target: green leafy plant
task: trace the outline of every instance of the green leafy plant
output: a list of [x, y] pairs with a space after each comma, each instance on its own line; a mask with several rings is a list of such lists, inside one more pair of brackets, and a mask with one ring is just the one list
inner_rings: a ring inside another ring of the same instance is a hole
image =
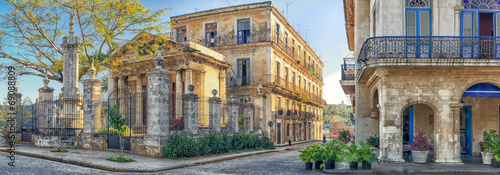
[[119, 112], [119, 106], [117, 105], [113, 105], [109, 110], [108, 115], [110, 116], [109, 123], [111, 127], [115, 128], [118, 132], [120, 147], [120, 157], [123, 157], [123, 152], [125, 139], [122, 139], [122, 134], [125, 130], [125, 128], [123, 127], [127, 120], [125, 119], [127, 118], [122, 118], [122, 116]]
[[483, 138], [484, 144], [481, 145], [481, 146], [485, 153], [483, 154], [487, 154], [489, 150], [490, 151], [492, 150], [492, 146], [494, 146], [495, 142], [492, 140], [496, 137], [498, 137], [497, 133], [496, 135], [496, 130], [492, 129], [490, 129], [488, 133], [485, 129], [485, 131], [483, 131]]
[[49, 152], [68, 152], [66, 148], [56, 147], [55, 147]]
[[368, 137], [367, 142], [372, 146], [376, 148], [379, 148], [379, 142], [380, 138], [379, 137], [375, 135], [376, 136], [372, 136]]
[[239, 114], [241, 115], [238, 116], [238, 128], [241, 129], [239, 130], [244, 129], [244, 115]]
[[414, 142], [411, 144], [412, 150], [422, 151], [426, 151], [430, 149], [430, 143], [428, 142], [426, 137], [424, 136], [425, 132], [422, 130], [418, 130], [418, 135], [413, 137], [414, 138]]
[[311, 156], [312, 160], [315, 162], [323, 161], [323, 156], [324, 148], [323, 148], [318, 144], [316, 144], [311, 146], [313, 152]]
[[360, 155], [360, 150], [358, 150], [358, 148], [356, 144], [352, 144], [348, 145], [343, 142], [339, 142], [339, 143], [344, 150], [340, 153], [339, 158], [341, 160], [349, 163], [351, 163], [349, 164], [358, 162], [361, 160]]
[[170, 135], [169, 136], [166, 146], [163, 147], [162, 150], [163, 155], [168, 158], [174, 158], [176, 159], [186, 157], [192, 157], [198, 155], [198, 146], [195, 140], [185, 132], [179, 132], [177, 131]]
[[[132, 132], [128, 126], [122, 126], [123, 128], [121, 134], [122, 135], [126, 135], [130, 134], [133, 135], [134, 133], [133, 129]], [[108, 129], [109, 128], [105, 127], [101, 129], [100, 129], [97, 134], [102, 136], [105, 135], [107, 136], [108, 134]], [[109, 130], [109, 135], [112, 136], [117, 136], [118, 134], [118, 130], [114, 129], [116, 128], [110, 127]]]
[[330, 142], [322, 144], [322, 146], [324, 149], [322, 154], [323, 156], [323, 160], [325, 160], [325, 162], [320, 166], [321, 170], [326, 162], [338, 161], [338, 158], [341, 152], [340, 142], [343, 142], [337, 139], [334, 139], [330, 141]]
[[376, 150], [379, 150], [379, 148], [374, 148], [369, 142], [361, 141], [359, 143], [361, 147], [360, 148], [358, 151], [361, 162], [362, 161], [370, 163], [374, 161], [378, 161], [377, 162], [380, 166], [380, 163], [376, 154], [375, 153]]
[[339, 139], [343, 141], [345, 143], [347, 143], [351, 137], [350, 134], [351, 133], [347, 130], [341, 129], [343, 130], [338, 133], [339, 137]]
[[300, 152], [299, 157], [300, 160], [304, 163], [306, 163], [311, 162], [313, 153], [314, 152], [312, 148], [313, 147], [307, 147], [303, 150], [299, 150], [298, 152]]
[[114, 157], [111, 157], [105, 160], [109, 160], [111, 161], [123, 163], [126, 162], [130, 162], [134, 161], [133, 159], [126, 157], [116, 156], [112, 156]]

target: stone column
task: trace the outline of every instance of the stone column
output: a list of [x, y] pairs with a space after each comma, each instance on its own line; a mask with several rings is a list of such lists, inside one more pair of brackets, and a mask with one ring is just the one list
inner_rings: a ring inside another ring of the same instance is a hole
[[212, 90], [213, 97], [209, 98], [209, 127], [211, 131], [215, 131], [219, 132], [220, 130], [221, 107], [220, 106], [222, 101], [220, 98], [216, 97], [217, 93], [217, 90], [215, 89]]
[[228, 102], [228, 113], [229, 111], [228, 120], [228, 128], [229, 130], [234, 132], [238, 132], [239, 127], [238, 120], [238, 111], [239, 105], [236, 99], [236, 95], [233, 93], [231, 96], [231, 102]]
[[192, 70], [190, 69], [186, 69], [185, 74], [185, 81], [184, 86], [185, 90], [184, 90], [186, 94], [189, 92], [188, 86], [192, 84], [191, 80], [192, 76]]
[[89, 70], [89, 74], [91, 75], [90, 79], [84, 81], [83, 106], [84, 113], [83, 120], [83, 134], [88, 135], [93, 135], [97, 130], [101, 128], [99, 119], [100, 119], [101, 109], [100, 111], [101, 103], [100, 105], [101, 91], [101, 86], [100, 88], [101, 81], [94, 78], [96, 70], [93, 66]]
[[183, 91], [182, 76], [182, 70], [178, 70], [176, 73], [176, 79], [175, 96], [175, 100], [174, 100], [176, 104], [175, 105], [175, 114], [178, 115], [182, 115], [182, 95]]
[[142, 74], [138, 75], [137, 74], [136, 87], [136, 92], [135, 99], [131, 99], [134, 100], [136, 100], [136, 114], [134, 127], [141, 127], [142, 125], [142, 120], [141, 116], [144, 117], [142, 114], [143, 112], [143, 106], [142, 102], [143, 97], [142, 88], [142, 80], [144, 75]]
[[44, 82], [45, 86], [37, 90], [39, 91], [39, 96], [37, 104], [37, 111], [36, 115], [37, 115], [36, 127], [37, 127], [39, 132], [43, 133], [47, 133], [46, 128], [50, 127], [49, 124], [49, 120], [51, 124], [52, 123], [55, 122], [55, 110], [53, 107], [53, 93], [54, 89], [47, 86], [50, 80], [49, 81], [47, 74], [43, 80], [43, 84]]
[[144, 141], [145, 151], [147, 155], [155, 157], [161, 157], [161, 148], [166, 144], [166, 140], [169, 133], [169, 78], [170, 74], [168, 70], [161, 69], [165, 59], [161, 56], [161, 43], [158, 50], [158, 55], [154, 58], [154, 62], [156, 67], [157, 68], [149, 70], [147, 74], [148, 78], [147, 115], [147, 133], [144, 137]]
[[246, 100], [246, 102], [244, 106], [244, 125], [245, 133], [248, 133], [253, 132], [253, 128], [254, 110], [254, 106], [251, 102], [251, 97], [247, 97]]
[[198, 132], [198, 99], [199, 99], [198, 95], [197, 95], [193, 93], [194, 89], [194, 85], [189, 85], [188, 87], [189, 93], [183, 96], [184, 103], [184, 130], [192, 134], [197, 134]]
[[464, 7], [463, 5], [460, 4], [462, 4], [461, 0], [457, 2], [456, 6], [454, 6], [454, 36], [460, 36], [460, 15], [461, 11], [465, 8]]
[[[434, 151], [436, 155], [435, 160], [436, 163], [449, 163], [462, 164], [460, 150], [460, 109], [465, 104], [461, 103], [453, 103], [449, 105], [449, 110], [445, 109], [448, 107], [443, 106], [443, 112], [437, 114], [435, 121], [435, 141], [436, 139]], [[447, 129], [440, 129], [442, 128], [449, 128]]]

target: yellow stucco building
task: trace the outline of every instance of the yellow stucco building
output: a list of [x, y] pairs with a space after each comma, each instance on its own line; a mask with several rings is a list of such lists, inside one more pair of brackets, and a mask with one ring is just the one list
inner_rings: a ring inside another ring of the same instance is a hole
[[[324, 66], [322, 61], [298, 33], [271, 2], [263, 2], [215, 9], [171, 17], [172, 24], [172, 40], [179, 42], [190, 41], [206, 47], [225, 55], [224, 61], [230, 64], [230, 68], [225, 73], [227, 90], [227, 94], [236, 93], [239, 102], [244, 102], [244, 98], [251, 97], [251, 102], [255, 104], [255, 111], [254, 128], [258, 131], [268, 135], [277, 143], [315, 139], [321, 139], [322, 121], [322, 111], [326, 104], [322, 97], [323, 78], [322, 71]], [[264, 89], [262, 94], [257, 91], [260, 83]], [[224, 97], [229, 98], [230, 94]], [[222, 118], [227, 120], [227, 116]]]

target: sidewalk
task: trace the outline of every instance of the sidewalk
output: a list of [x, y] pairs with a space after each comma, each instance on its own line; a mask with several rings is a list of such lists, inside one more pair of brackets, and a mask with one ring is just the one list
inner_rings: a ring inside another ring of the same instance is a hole
[[[155, 172], [181, 168], [211, 163], [221, 161], [256, 155], [282, 151], [286, 151], [286, 149], [291, 147], [277, 147], [273, 150], [264, 150], [244, 152], [234, 153], [228, 153], [209, 156], [201, 156], [183, 160], [170, 159], [164, 158], [157, 158], [141, 155], [128, 153], [124, 153], [124, 156], [132, 158], [135, 162], [124, 163], [120, 163], [106, 160], [107, 158], [119, 155], [119, 152], [111, 151], [105, 151], [82, 149], [68, 149], [69, 152], [50, 152], [51, 148], [45, 148], [35, 147], [34, 145], [26, 144], [16, 144], [16, 154], [33, 157], [45, 159], [94, 168], [110, 171], [121, 172]], [[0, 151], [8, 152], [6, 147], [0, 147]]]
[[336, 165], [334, 170], [322, 170], [322, 172], [330, 174], [500, 174], [500, 169], [491, 167], [490, 165], [486, 165], [482, 164], [480, 156], [475, 156], [470, 158], [471, 160], [464, 164], [438, 164], [431, 162], [424, 164], [419, 164], [408, 162], [403, 164], [385, 163], [380, 163], [380, 167], [376, 162], [372, 164], [372, 170], [361, 170], [361, 162], [358, 166], [358, 170], [352, 171], [349, 169], [349, 165], [346, 164]]

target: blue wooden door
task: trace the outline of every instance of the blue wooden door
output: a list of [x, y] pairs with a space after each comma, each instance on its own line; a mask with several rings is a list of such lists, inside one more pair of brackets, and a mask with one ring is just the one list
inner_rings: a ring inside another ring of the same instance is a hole
[[466, 141], [467, 145], [469, 145], [467, 149], [467, 154], [472, 155], [472, 120], [471, 109], [471, 105], [464, 105], [465, 114], [466, 116], [465, 120], [466, 130]]
[[413, 106], [412, 104], [409, 108], [409, 142], [412, 143], [413, 141], [414, 133], [413, 135], [414, 129], [414, 117]]
[[478, 58], [479, 56], [478, 52], [479, 52], [479, 12], [478, 10], [465, 10], [461, 12], [461, 28], [460, 33], [462, 37], [461, 40], [461, 57], [464, 58]]
[[431, 17], [430, 19], [431, 13], [430, 8], [406, 8], [406, 36], [417, 36], [415, 37], [407, 37], [407, 57], [412, 58], [431, 58], [431, 38], [428, 36], [431, 36]]

